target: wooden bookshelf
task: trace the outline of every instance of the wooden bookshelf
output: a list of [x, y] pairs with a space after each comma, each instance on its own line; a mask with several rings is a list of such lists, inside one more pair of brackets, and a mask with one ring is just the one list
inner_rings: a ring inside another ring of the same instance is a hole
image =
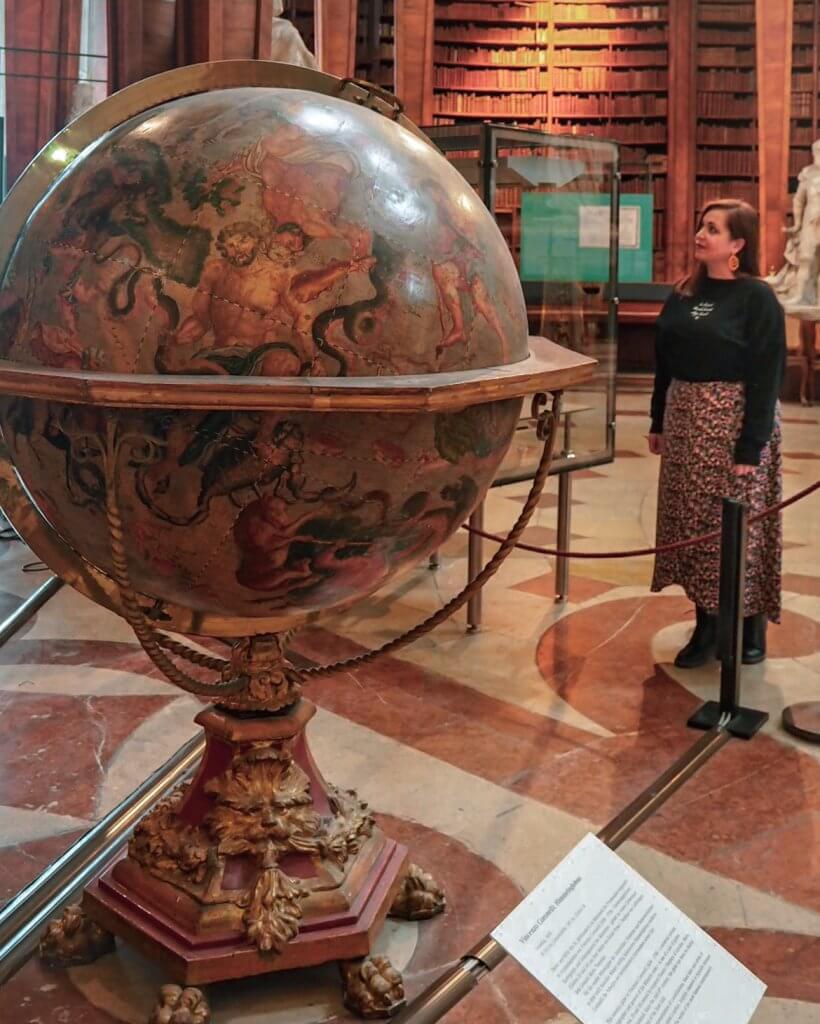
[[757, 205], [759, 173], [757, 110], [755, 12], [754, 4], [724, 0], [698, 0], [696, 35], [696, 107], [695, 214], [711, 199], [723, 196], [733, 196]]
[[800, 170], [812, 161], [811, 145], [820, 135], [820, 38], [820, 0], [795, 0], [793, 11], [792, 52], [792, 82], [789, 133], [789, 190], [793, 193], [797, 187], [797, 176]]
[[368, 80], [392, 92], [395, 92], [395, 26], [394, 5], [392, 0], [358, 0], [357, 11], [356, 55], [356, 77]]
[[820, 133], [820, 0], [784, 0], [784, 7], [764, 0], [661, 0], [653, 5], [621, 0], [574, 4], [552, 0], [393, 0], [396, 7], [396, 88], [421, 124], [472, 126], [490, 120], [560, 133], [608, 138], [620, 144], [624, 192], [653, 192], [655, 211], [655, 280], [677, 280], [691, 265], [693, 228], [697, 211], [714, 195], [737, 195], [760, 208], [766, 268], [782, 257], [782, 228], [796, 172], [810, 160], [810, 144]]
[[665, 196], [665, 182], [651, 183], [666, 174], [646, 177], [650, 159], [665, 157], [667, 145], [668, 85], [668, 2], [650, 4], [616, 0], [586, 4], [538, 0], [502, 3], [491, 0], [435, 0], [432, 92], [434, 124], [453, 124], [492, 120], [555, 132], [603, 137], [621, 143], [630, 162], [640, 169], [629, 182], [636, 191], [646, 187], [656, 192], [656, 275], [663, 273], [664, 209], [657, 196]]

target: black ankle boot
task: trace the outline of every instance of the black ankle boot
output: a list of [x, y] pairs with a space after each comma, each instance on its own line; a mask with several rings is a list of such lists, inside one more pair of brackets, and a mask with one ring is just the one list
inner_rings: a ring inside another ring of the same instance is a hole
[[702, 607], [696, 606], [696, 623], [694, 631], [690, 640], [678, 653], [674, 661], [676, 667], [685, 669], [700, 667], [716, 657], [717, 628], [717, 616], [708, 614]]
[[746, 665], [758, 664], [766, 658], [766, 636], [767, 618], [764, 612], [756, 615], [745, 617], [743, 623], [742, 654], [742, 663]]

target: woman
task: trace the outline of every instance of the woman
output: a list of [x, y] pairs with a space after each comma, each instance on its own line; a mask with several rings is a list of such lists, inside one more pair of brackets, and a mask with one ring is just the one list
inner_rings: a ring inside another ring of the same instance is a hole
[[[750, 205], [735, 199], [716, 200], [705, 207], [695, 239], [695, 268], [666, 301], [658, 322], [655, 380], [651, 406], [650, 451], [661, 456], [656, 543], [660, 546], [708, 533], [719, 527], [724, 496], [744, 501], [752, 514], [779, 503], [781, 491], [780, 433], [776, 406], [785, 361], [785, 331], [783, 311], [770, 287], [758, 277], [758, 215]], [[716, 655], [719, 566], [719, 540], [657, 555], [651, 590], [658, 591], [671, 584], [680, 584], [695, 604], [696, 624], [692, 637], [675, 658], [676, 667], [693, 668], [704, 664]], [[764, 660], [766, 620], [779, 621], [781, 545], [779, 516], [771, 516], [749, 526], [744, 601], [743, 664], [754, 664]]]

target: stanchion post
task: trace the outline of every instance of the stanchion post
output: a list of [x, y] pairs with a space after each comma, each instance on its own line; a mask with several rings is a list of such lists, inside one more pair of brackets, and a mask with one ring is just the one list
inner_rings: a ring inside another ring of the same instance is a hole
[[721, 528], [721, 548], [717, 634], [717, 654], [721, 664], [719, 704], [721, 713], [734, 716], [739, 709], [739, 689], [742, 658], [743, 606], [745, 588], [746, 553], [748, 521], [747, 508], [743, 503], [730, 499], [724, 499], [723, 504]]
[[[482, 537], [476, 532], [470, 532], [468, 543], [468, 582], [472, 583], [479, 574], [482, 567]], [[467, 633], [475, 633], [481, 628], [482, 612], [482, 590], [478, 589], [470, 596], [467, 607]], [[473, 531], [480, 531], [484, 529], [484, 507], [482, 503], [474, 510], [469, 519], [469, 525]]]
[[724, 497], [722, 508], [717, 651], [721, 664], [719, 701], [707, 701], [688, 721], [690, 728], [711, 729], [720, 724], [737, 737], [750, 739], [770, 717], [766, 712], [740, 706], [740, 679], [742, 667], [742, 641], [748, 511], [744, 503]]

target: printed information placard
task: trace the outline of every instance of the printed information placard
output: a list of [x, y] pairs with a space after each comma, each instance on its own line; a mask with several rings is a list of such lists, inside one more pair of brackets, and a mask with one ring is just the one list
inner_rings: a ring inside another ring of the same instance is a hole
[[747, 1024], [765, 991], [764, 984], [592, 834], [586, 836], [492, 933], [495, 939], [584, 1024]]

